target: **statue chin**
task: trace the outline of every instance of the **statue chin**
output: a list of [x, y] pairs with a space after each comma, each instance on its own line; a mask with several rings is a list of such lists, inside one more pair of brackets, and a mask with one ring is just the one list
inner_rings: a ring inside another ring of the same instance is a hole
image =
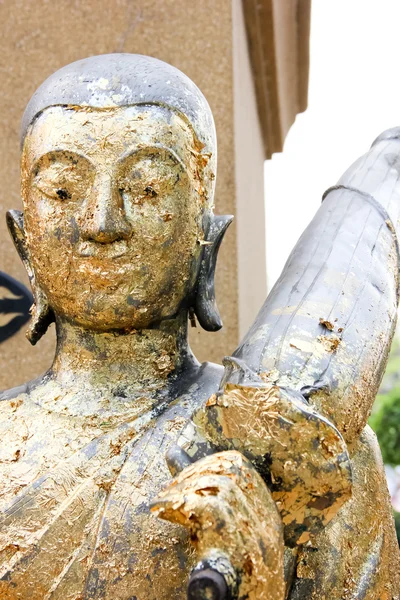
[[105, 307], [99, 308], [92, 306], [90, 311], [79, 310], [79, 308], [66, 311], [55, 311], [57, 321], [57, 317], [84, 329], [102, 332], [116, 330], [137, 330], [146, 329], [153, 326], [161, 320], [155, 313], [154, 306], [148, 307], [144, 305], [142, 310], [124, 305], [122, 308], [114, 307]]
[[67, 310], [63, 307], [53, 309], [56, 321], [65, 320], [71, 324], [84, 329], [101, 332], [112, 331], [119, 331], [123, 332], [137, 330], [166, 327], [169, 322], [171, 328], [176, 321], [181, 326], [187, 319], [187, 309], [180, 309], [173, 305], [161, 306], [157, 304], [144, 301], [138, 302], [134, 305], [130, 302], [120, 302], [111, 303], [109, 296], [105, 299], [98, 299], [90, 304], [90, 311], [86, 305], [69, 306]]

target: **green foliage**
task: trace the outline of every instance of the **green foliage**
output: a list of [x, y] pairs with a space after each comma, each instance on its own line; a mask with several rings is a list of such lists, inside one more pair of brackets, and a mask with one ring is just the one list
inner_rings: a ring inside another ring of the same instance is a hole
[[400, 368], [400, 345], [398, 333], [393, 339], [387, 366], [386, 367], [384, 378], [382, 384], [383, 388], [391, 387], [395, 381], [399, 382]]
[[394, 511], [394, 516], [396, 532], [399, 543], [400, 545], [400, 513]]
[[383, 395], [378, 395], [377, 400], [376, 407], [370, 418], [369, 423], [377, 435], [385, 464], [396, 465], [400, 465], [400, 387], [398, 385]]

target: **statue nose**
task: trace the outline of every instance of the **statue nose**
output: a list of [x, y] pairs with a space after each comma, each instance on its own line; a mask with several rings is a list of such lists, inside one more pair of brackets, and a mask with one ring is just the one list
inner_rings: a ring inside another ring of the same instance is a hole
[[117, 186], [114, 185], [110, 176], [105, 176], [95, 183], [90, 196], [79, 219], [80, 233], [83, 240], [88, 241], [93, 241], [105, 244], [124, 239], [129, 239], [132, 233], [132, 228], [126, 217], [124, 212], [122, 199], [119, 193]]

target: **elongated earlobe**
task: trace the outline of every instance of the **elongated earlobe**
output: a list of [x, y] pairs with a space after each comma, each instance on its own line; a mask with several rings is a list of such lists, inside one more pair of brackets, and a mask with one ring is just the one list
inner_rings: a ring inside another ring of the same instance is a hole
[[49, 305], [45, 294], [37, 284], [34, 272], [32, 268], [26, 243], [26, 239], [24, 227], [24, 217], [22, 211], [13, 210], [9, 210], [6, 215], [7, 225], [15, 246], [28, 274], [34, 298], [34, 303], [31, 309], [32, 318], [26, 334], [28, 339], [32, 345], [35, 345], [47, 330], [50, 324], [55, 321], [54, 314]]
[[203, 253], [194, 308], [195, 313], [200, 324], [206, 331], [218, 331], [222, 326], [222, 322], [216, 305], [214, 280], [217, 257], [220, 246], [225, 233], [233, 219], [233, 215], [224, 215], [222, 216], [213, 216]]

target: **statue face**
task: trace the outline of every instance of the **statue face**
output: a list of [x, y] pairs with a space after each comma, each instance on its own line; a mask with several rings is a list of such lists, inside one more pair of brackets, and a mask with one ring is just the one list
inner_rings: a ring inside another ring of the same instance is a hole
[[143, 328], [176, 314], [183, 301], [192, 290], [197, 277], [203, 233], [202, 222], [205, 201], [197, 159], [199, 149], [191, 129], [180, 117], [167, 109], [155, 106], [145, 107], [136, 106], [100, 110], [80, 107], [52, 107], [45, 110], [36, 120], [25, 138], [22, 160], [22, 185], [27, 243], [36, 278], [55, 313], [81, 325], [98, 330]]

